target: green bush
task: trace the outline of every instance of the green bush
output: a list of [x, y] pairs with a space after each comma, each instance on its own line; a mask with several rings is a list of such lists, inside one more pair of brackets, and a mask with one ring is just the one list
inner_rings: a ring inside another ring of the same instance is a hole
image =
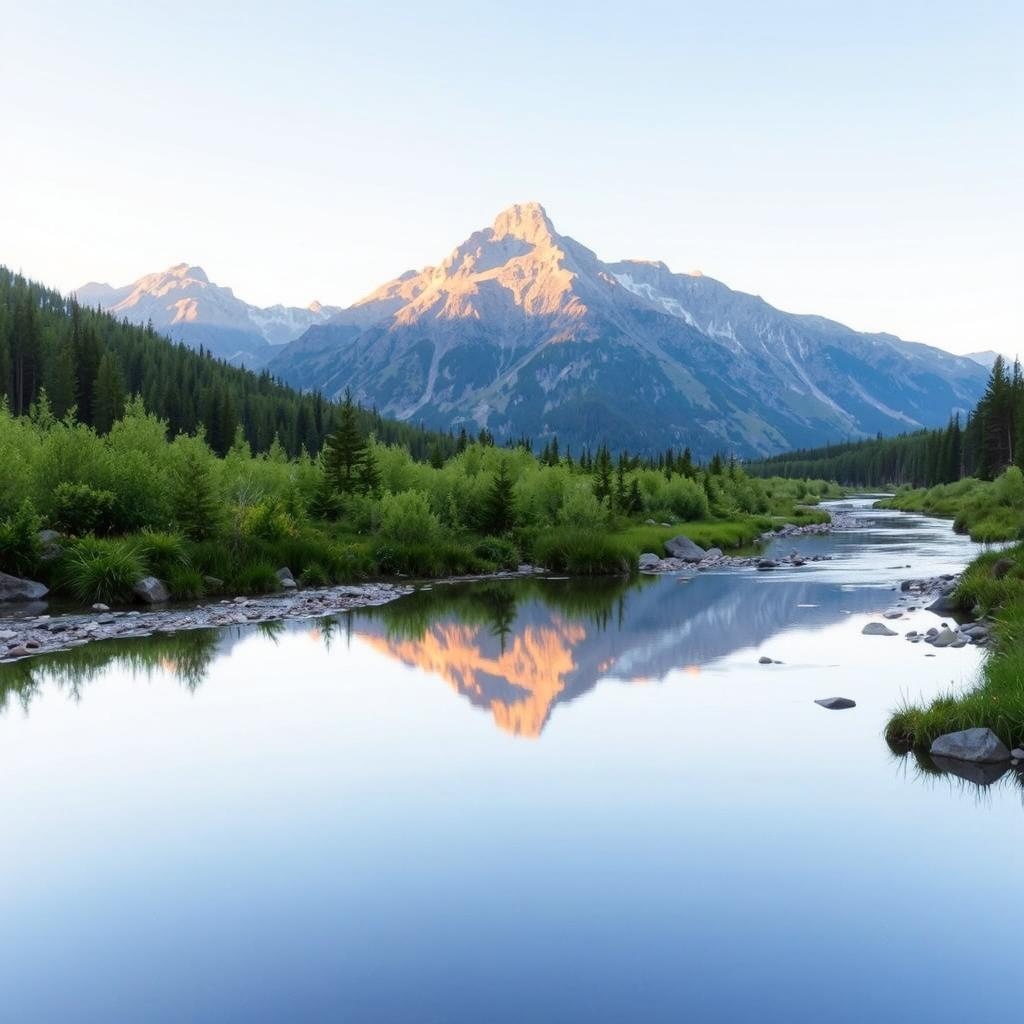
[[233, 578], [233, 589], [240, 593], [270, 593], [279, 589], [280, 581], [276, 574], [276, 570], [270, 563], [255, 561], [243, 563], [235, 572]]
[[608, 575], [629, 573], [636, 565], [635, 555], [621, 538], [570, 528], [561, 528], [548, 531], [538, 535], [533, 544], [533, 563], [553, 570], [563, 571], [578, 575]]
[[238, 518], [240, 535], [244, 540], [279, 541], [295, 536], [298, 531], [298, 524], [294, 516], [280, 500], [260, 502], [240, 509]]
[[26, 499], [11, 515], [0, 521], [0, 570], [19, 576], [33, 573], [38, 566], [42, 552], [42, 545], [38, 536], [41, 522], [30, 500]]
[[506, 537], [483, 537], [477, 544], [473, 551], [474, 556], [483, 562], [492, 563], [496, 568], [515, 569], [520, 563], [519, 551], [515, 543]]
[[161, 579], [169, 579], [173, 572], [183, 569], [191, 569], [192, 565], [184, 539], [177, 534], [165, 532], [144, 531], [130, 540], [150, 573]]
[[307, 565], [302, 571], [299, 578], [299, 582], [304, 586], [311, 587], [325, 587], [331, 584], [331, 579], [326, 569], [318, 563], [313, 562]]
[[401, 544], [428, 545], [439, 536], [441, 530], [439, 518], [431, 511], [428, 495], [421, 491], [412, 490], [396, 494], [386, 494], [381, 503], [380, 537]]
[[56, 529], [73, 536], [82, 536], [92, 533], [107, 533], [113, 525], [114, 494], [110, 491], [95, 488], [87, 484], [64, 482], [57, 485], [54, 491], [51, 520]]
[[196, 600], [205, 596], [207, 589], [203, 574], [189, 565], [179, 565], [171, 568], [165, 577], [171, 595], [177, 600]]
[[75, 598], [83, 602], [115, 603], [131, 600], [133, 585], [146, 574], [145, 566], [138, 552], [131, 542], [88, 538], [77, 543], [62, 555], [58, 568], [61, 583]]

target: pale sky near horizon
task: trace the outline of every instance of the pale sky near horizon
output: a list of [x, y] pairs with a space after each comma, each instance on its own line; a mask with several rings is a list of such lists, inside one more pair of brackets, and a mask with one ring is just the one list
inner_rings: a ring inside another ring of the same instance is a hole
[[1024, 351], [1024, 132], [1024, 3], [688, 3], [340, 4], [297, 0], [287, 5], [178, 2], [171, 6], [39, 1], [5, 8], [0, 21], [4, 107], [0, 262], [67, 292], [90, 279], [122, 284], [180, 261], [195, 263], [248, 302], [348, 304], [405, 269], [433, 264], [513, 201], [542, 201], [556, 226], [608, 259], [659, 258], [676, 270], [698, 269], [787, 310], [824, 314], [862, 330], [884, 330], [960, 352], [982, 349]]

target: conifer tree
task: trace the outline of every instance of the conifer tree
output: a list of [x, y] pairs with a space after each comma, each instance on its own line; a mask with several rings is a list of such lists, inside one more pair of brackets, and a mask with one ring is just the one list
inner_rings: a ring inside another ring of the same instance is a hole
[[358, 427], [355, 406], [350, 393], [347, 389], [339, 414], [338, 425], [326, 440], [323, 453], [323, 467], [326, 479], [336, 493], [366, 493], [377, 485], [373, 478], [378, 473], [375, 461], [369, 459], [368, 446]]
[[486, 495], [482, 512], [482, 524], [487, 533], [502, 534], [511, 529], [514, 523], [513, 484], [506, 459], [502, 457], [490, 487]]
[[93, 390], [93, 404], [92, 423], [97, 432], [103, 434], [108, 433], [115, 421], [123, 415], [125, 400], [125, 391], [123, 378], [116, 354], [112, 351], [107, 351], [101, 358]]

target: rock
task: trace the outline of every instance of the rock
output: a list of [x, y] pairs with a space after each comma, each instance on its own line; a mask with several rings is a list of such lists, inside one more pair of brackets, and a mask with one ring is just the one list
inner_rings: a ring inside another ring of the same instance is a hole
[[222, 590], [224, 586], [224, 580], [214, 576], [207, 575], [203, 577], [204, 584], [208, 590], [216, 592]]
[[723, 557], [723, 553], [721, 549], [717, 547], [712, 548], [707, 550], [704, 557], [709, 560], [712, 559], [719, 559]]
[[1005, 746], [989, 728], [977, 727], [938, 736], [932, 744], [930, 750], [931, 755], [979, 763], [995, 763], [1010, 760], [1010, 753]]
[[697, 562], [704, 558], [706, 554], [705, 550], [684, 535], [678, 535], [664, 542], [665, 549], [671, 556], [686, 562]]
[[655, 521], [652, 519], [649, 519], [645, 520], [645, 525], [652, 526], [653, 526], [657, 525]]
[[46, 545], [57, 543], [60, 539], [61, 536], [59, 532], [51, 529], [43, 529], [38, 532], [37, 537], [41, 544]]
[[816, 699], [815, 703], [829, 710], [839, 710], [848, 709], [856, 707], [856, 703], [852, 699], [841, 697], [829, 697], [831, 698]]
[[990, 574], [993, 579], [1001, 579], [1008, 574], [1015, 564], [1013, 560], [1009, 558], [1003, 557], [994, 562], [990, 569]]
[[97, 612], [107, 612], [110, 610], [108, 605], [101, 603], [94, 603], [91, 607], [92, 611]]
[[949, 593], [944, 593], [926, 607], [926, 610], [939, 614], [954, 612], [958, 610], [959, 606]]
[[59, 542], [61, 536], [57, 531], [50, 529], [45, 529], [38, 532], [37, 536], [41, 546], [41, 551], [40, 556], [42, 561], [48, 563], [56, 560], [62, 554], [64, 549]]
[[1010, 755], [1012, 759], [1019, 760], [1024, 760], [1024, 749], [1017, 747], [1010, 751]]
[[958, 639], [958, 635], [947, 627], [943, 627], [939, 632], [927, 641], [933, 646], [941, 648], [953, 645]]
[[891, 620], [901, 618], [903, 614], [902, 610], [895, 609], [891, 609], [883, 612], [883, 618]]
[[761, 656], [758, 661], [759, 664], [762, 665], [772, 664], [774, 660], [769, 657], [765, 656]]
[[862, 630], [862, 634], [866, 635], [889, 636], [893, 636], [897, 635], [895, 631], [888, 628], [884, 623], [878, 622], [872, 622], [865, 625]]
[[150, 604], [167, 602], [170, 598], [170, 594], [165, 584], [154, 576], [146, 576], [136, 582], [133, 588], [133, 593], [139, 602]]
[[21, 645], [8, 649], [5, 656], [9, 658], [17, 658], [29, 656], [32, 652], [24, 645]]
[[768, 570], [776, 568], [779, 566], [778, 561], [768, 558], [762, 558], [758, 560], [756, 567], [759, 570]]
[[286, 567], [281, 567], [276, 573], [280, 586], [284, 589], [296, 589], [297, 585], [290, 570]]
[[639, 556], [638, 561], [639, 568], [642, 569], [657, 565], [661, 560], [657, 554], [650, 552], [644, 552]]
[[4, 573], [0, 573], [0, 602], [11, 601], [22, 601], [37, 600], [45, 596], [48, 592], [48, 588], [42, 583], [9, 575]]

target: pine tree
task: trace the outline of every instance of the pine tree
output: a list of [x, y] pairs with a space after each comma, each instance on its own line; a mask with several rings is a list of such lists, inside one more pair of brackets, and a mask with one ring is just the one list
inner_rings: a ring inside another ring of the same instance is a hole
[[221, 503], [218, 496], [211, 458], [200, 438], [190, 440], [183, 446], [178, 463], [172, 474], [171, 500], [174, 517], [178, 525], [187, 536], [196, 540], [204, 539], [216, 533], [219, 526]]
[[92, 423], [97, 432], [103, 434], [108, 433], [114, 423], [124, 413], [125, 393], [123, 378], [116, 354], [112, 351], [107, 351], [101, 358], [93, 390], [93, 406]]
[[502, 534], [511, 529], [514, 523], [513, 484], [505, 458], [502, 458], [485, 498], [482, 513], [482, 526], [488, 533]]
[[607, 447], [602, 445], [598, 451], [593, 470], [594, 478], [593, 491], [599, 501], [610, 500], [612, 495], [612, 464], [610, 454]]
[[358, 427], [356, 411], [350, 392], [347, 390], [340, 410], [338, 426], [326, 439], [322, 455], [324, 473], [329, 484], [336, 493], [366, 493], [372, 489], [373, 478], [378, 472], [375, 460], [369, 460], [369, 448]]

